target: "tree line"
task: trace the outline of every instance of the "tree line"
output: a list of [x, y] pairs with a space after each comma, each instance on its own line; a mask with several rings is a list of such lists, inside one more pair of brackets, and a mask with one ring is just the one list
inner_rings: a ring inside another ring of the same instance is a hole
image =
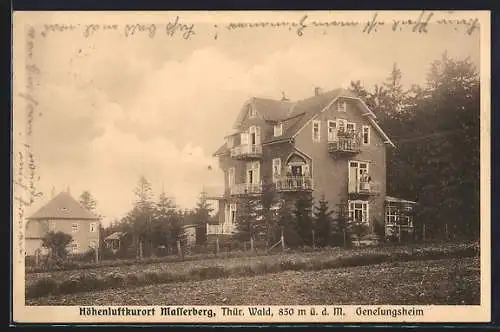
[[445, 51], [441, 58], [431, 63], [427, 75], [426, 82], [423, 86], [413, 85], [406, 90], [402, 84], [403, 74], [396, 63], [385, 81], [370, 88], [364, 87], [360, 81], [351, 82], [350, 90], [364, 100], [377, 116], [377, 121], [395, 143], [396, 148], [388, 151], [388, 192], [398, 196], [417, 201], [415, 209], [415, 224], [417, 233], [422, 233], [424, 226], [429, 236], [439, 238], [448, 237], [477, 239], [479, 235], [480, 215], [479, 203], [480, 147], [480, 79], [476, 68], [469, 59], [451, 59]]

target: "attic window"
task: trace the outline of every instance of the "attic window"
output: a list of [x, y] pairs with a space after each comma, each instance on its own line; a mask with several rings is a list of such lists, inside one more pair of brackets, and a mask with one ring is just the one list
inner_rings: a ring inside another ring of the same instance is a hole
[[278, 123], [280, 124], [275, 124], [274, 127], [274, 135], [275, 137], [280, 136], [281, 136], [283, 131], [283, 127], [282, 123]]
[[251, 118], [255, 118], [256, 116], [256, 112], [254, 108], [253, 109], [252, 105], [248, 105], [248, 117]]
[[69, 210], [65, 207], [63, 207], [59, 209], [61, 210], [59, 211], [63, 212], [67, 212]]
[[342, 100], [339, 100], [337, 103], [337, 111], [342, 112], [346, 112], [347, 106], [346, 107], [346, 102]]

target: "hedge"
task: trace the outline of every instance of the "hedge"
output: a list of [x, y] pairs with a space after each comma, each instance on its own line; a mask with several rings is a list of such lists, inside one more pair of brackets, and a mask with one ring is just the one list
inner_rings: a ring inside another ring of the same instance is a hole
[[44, 277], [26, 286], [26, 298], [33, 298], [51, 295], [65, 294], [114, 288], [129, 287], [187, 281], [195, 281], [220, 278], [250, 276], [287, 271], [308, 271], [346, 267], [362, 266], [390, 262], [398, 262], [421, 260], [432, 260], [459, 257], [471, 257], [479, 255], [479, 244], [474, 244], [452, 249], [446, 248], [417, 249], [408, 252], [392, 253], [372, 253], [356, 254], [339, 258], [324, 257], [301, 260], [279, 257], [276, 262], [253, 262], [249, 264], [227, 267], [220, 265], [195, 268], [183, 273], [178, 273], [167, 271], [132, 273], [127, 274], [115, 272], [111, 272], [99, 277], [95, 273], [85, 272], [76, 273], [69, 278], [60, 282]]

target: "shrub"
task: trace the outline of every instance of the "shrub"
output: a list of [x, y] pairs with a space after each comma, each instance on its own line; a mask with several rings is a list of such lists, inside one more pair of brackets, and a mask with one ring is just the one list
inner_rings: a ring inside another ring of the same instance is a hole
[[206, 267], [196, 268], [190, 270], [189, 274], [192, 276], [201, 280], [204, 279], [212, 279], [221, 277], [225, 277], [229, 275], [228, 271], [223, 267], [219, 266], [214, 266], [210, 267]]
[[113, 288], [120, 287], [125, 285], [126, 277], [123, 275], [119, 273], [114, 272], [110, 272], [104, 276], [104, 284], [105, 284], [107, 288]]
[[160, 280], [160, 278], [157, 272], [155, 272], [149, 271], [151, 272], [146, 272], [144, 275], [144, 279], [146, 284], [155, 284], [159, 282]]
[[229, 274], [232, 276], [251, 276], [255, 275], [255, 271], [253, 270], [251, 265], [236, 265], [238, 266], [234, 266], [229, 269]]
[[49, 277], [47, 278], [42, 278], [37, 280], [32, 284], [27, 287], [26, 292], [26, 298], [32, 298], [46, 296], [51, 294], [55, 294], [59, 293], [59, 287], [58, 283], [54, 280]]

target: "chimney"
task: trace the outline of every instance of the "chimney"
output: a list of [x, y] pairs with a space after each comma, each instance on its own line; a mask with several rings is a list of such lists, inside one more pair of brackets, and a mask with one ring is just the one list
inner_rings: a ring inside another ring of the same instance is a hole
[[281, 101], [288, 101], [290, 100], [286, 97], [285, 92], [282, 92], [282, 96]]
[[322, 94], [322, 89], [319, 87], [315, 87], [314, 92], [315, 90], [315, 96], [320, 96], [318, 95]]

